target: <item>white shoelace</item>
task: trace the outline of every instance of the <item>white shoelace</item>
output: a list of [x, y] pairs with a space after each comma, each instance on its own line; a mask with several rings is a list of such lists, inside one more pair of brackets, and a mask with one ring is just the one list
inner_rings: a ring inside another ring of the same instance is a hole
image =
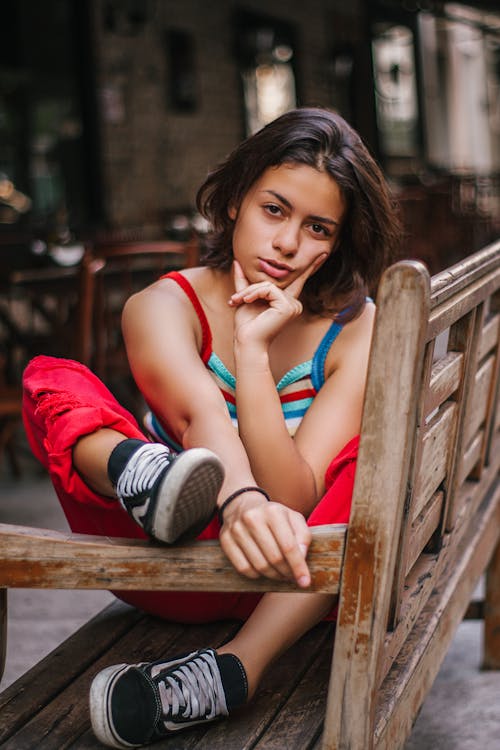
[[134, 496], [150, 489], [160, 474], [168, 464], [173, 460], [168, 447], [158, 444], [146, 444], [138, 449], [129, 460], [125, 468], [118, 479], [116, 486], [116, 492], [119, 498], [125, 498]]
[[158, 678], [158, 687], [164, 715], [165, 729], [179, 728], [179, 723], [171, 723], [168, 719], [179, 717], [184, 723], [193, 720], [195, 724], [200, 719], [210, 720], [222, 715], [227, 716], [228, 712], [224, 691], [217, 662], [213, 653], [209, 651], [193, 656], [189, 661], [169, 671], [165, 678], [161, 679], [161, 666]]

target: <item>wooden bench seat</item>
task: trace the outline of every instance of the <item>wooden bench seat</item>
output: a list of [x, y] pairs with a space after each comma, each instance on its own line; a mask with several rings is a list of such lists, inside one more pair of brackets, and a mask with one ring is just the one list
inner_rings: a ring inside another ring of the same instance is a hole
[[[91, 680], [96, 672], [113, 661], [153, 659], [162, 653], [174, 653], [202, 645], [215, 645], [228, 637], [240, 625], [234, 621], [201, 626], [184, 626], [168, 623], [142, 614], [120, 602], [115, 602], [108, 607], [4, 692], [0, 700], [0, 748], [101, 748], [89, 728], [87, 697]], [[200, 746], [215, 749], [266, 747], [285, 748], [290, 741], [294, 747], [312, 748], [321, 730], [325, 708], [330, 662], [326, 650], [332, 641], [332, 625], [322, 624], [310, 631], [302, 640], [293, 660], [282, 658], [268, 674], [256, 699], [248, 708], [221, 722], [178, 735], [154, 746], [178, 750]]]
[[[500, 241], [431, 279], [419, 262], [401, 262], [386, 271], [379, 288], [350, 525], [315, 528], [309, 559], [313, 576], [312, 590], [339, 593], [337, 627], [322, 623], [308, 633], [270, 669], [251, 704], [227, 720], [193, 730], [156, 744], [158, 748], [305, 750], [397, 750], [403, 747], [482, 574], [486, 573], [485, 606], [477, 608], [485, 622], [484, 667], [500, 668], [500, 415], [499, 392], [500, 340]], [[239, 625], [231, 621], [202, 626], [183, 626], [162, 622], [116, 602], [0, 695], [0, 748], [99, 748], [90, 730], [87, 705], [88, 685], [98, 669], [116, 662], [150, 659], [222, 641]], [[254, 591], [294, 589], [293, 585], [243, 579], [231, 569], [216, 542], [191, 543], [174, 548], [127, 540], [114, 540], [0, 525], [0, 606], [9, 587]]]

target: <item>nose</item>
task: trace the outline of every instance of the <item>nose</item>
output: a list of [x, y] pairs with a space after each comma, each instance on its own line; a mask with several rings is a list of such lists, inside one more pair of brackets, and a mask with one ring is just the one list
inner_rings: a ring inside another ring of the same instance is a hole
[[280, 223], [279, 227], [276, 231], [273, 240], [273, 248], [279, 250], [284, 255], [288, 256], [293, 255], [297, 252], [299, 245], [299, 237], [300, 227], [292, 221], [288, 219]]

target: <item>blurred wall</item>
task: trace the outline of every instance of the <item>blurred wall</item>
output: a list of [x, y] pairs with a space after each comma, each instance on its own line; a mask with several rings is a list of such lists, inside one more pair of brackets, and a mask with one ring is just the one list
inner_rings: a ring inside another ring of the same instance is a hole
[[[111, 226], [140, 226], [153, 232], [169, 211], [192, 206], [196, 189], [210, 168], [238, 143], [245, 134], [242, 87], [237, 60], [239, 54], [235, 38], [235, 12], [242, 6], [232, 0], [160, 0], [140, 3], [137, 27], [119, 7], [125, 4], [96, 0], [93, 9], [95, 49], [106, 219]], [[364, 31], [360, 22], [360, 0], [345, 3], [339, 0], [275, 0], [272, 6], [265, 0], [247, 0], [244, 9], [288, 23], [293, 28], [296, 40], [295, 61], [299, 104], [335, 106], [342, 91], [332, 85], [331, 55], [334, 44], [349, 43]], [[178, 112], [172, 104], [169, 89], [172, 63], [165, 34], [172, 29], [187, 33], [191, 43], [191, 59], [195, 104], [192, 111]]]

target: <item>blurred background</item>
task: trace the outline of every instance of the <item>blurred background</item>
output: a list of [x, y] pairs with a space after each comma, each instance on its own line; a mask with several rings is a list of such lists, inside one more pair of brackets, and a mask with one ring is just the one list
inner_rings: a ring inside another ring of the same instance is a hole
[[[404, 257], [422, 259], [433, 274], [485, 245], [500, 235], [500, 7], [497, 0], [451, 3], [440, 0], [273, 0], [168, 0], [19, 0], [2, 4], [0, 27], [0, 451], [11, 446], [21, 372], [28, 359], [39, 352], [76, 357], [90, 365], [133, 408], [124, 369], [116, 366], [120, 353], [119, 312], [124, 296], [170, 267], [195, 262], [206, 227], [194, 209], [194, 194], [210, 167], [222, 159], [242, 138], [295, 105], [322, 105], [339, 111], [358, 130], [381, 163], [400, 202], [405, 224]], [[129, 248], [125, 274], [120, 256]]]
[[[141, 403], [128, 374], [118, 325], [123, 298], [169, 268], [196, 263], [206, 228], [194, 208], [195, 191], [210, 169], [246, 135], [295, 105], [321, 105], [337, 110], [360, 132], [386, 173], [401, 205], [406, 230], [402, 256], [423, 260], [433, 274], [500, 237], [500, 0], [471, 0], [457, 3], [429, 0], [171, 0], [18, 0], [0, 6], [0, 485], [2, 522], [67, 529], [51, 484], [31, 456], [22, 431], [20, 377], [26, 362], [37, 353], [73, 356], [90, 365], [124, 403], [140, 417]], [[471, 750], [496, 745], [500, 731], [497, 713], [498, 673], [479, 673], [481, 624], [468, 622], [460, 627], [454, 647], [423, 710], [407, 749]], [[10, 591], [9, 648], [4, 684], [9, 684], [112, 597], [106, 592], [21, 591]]]

